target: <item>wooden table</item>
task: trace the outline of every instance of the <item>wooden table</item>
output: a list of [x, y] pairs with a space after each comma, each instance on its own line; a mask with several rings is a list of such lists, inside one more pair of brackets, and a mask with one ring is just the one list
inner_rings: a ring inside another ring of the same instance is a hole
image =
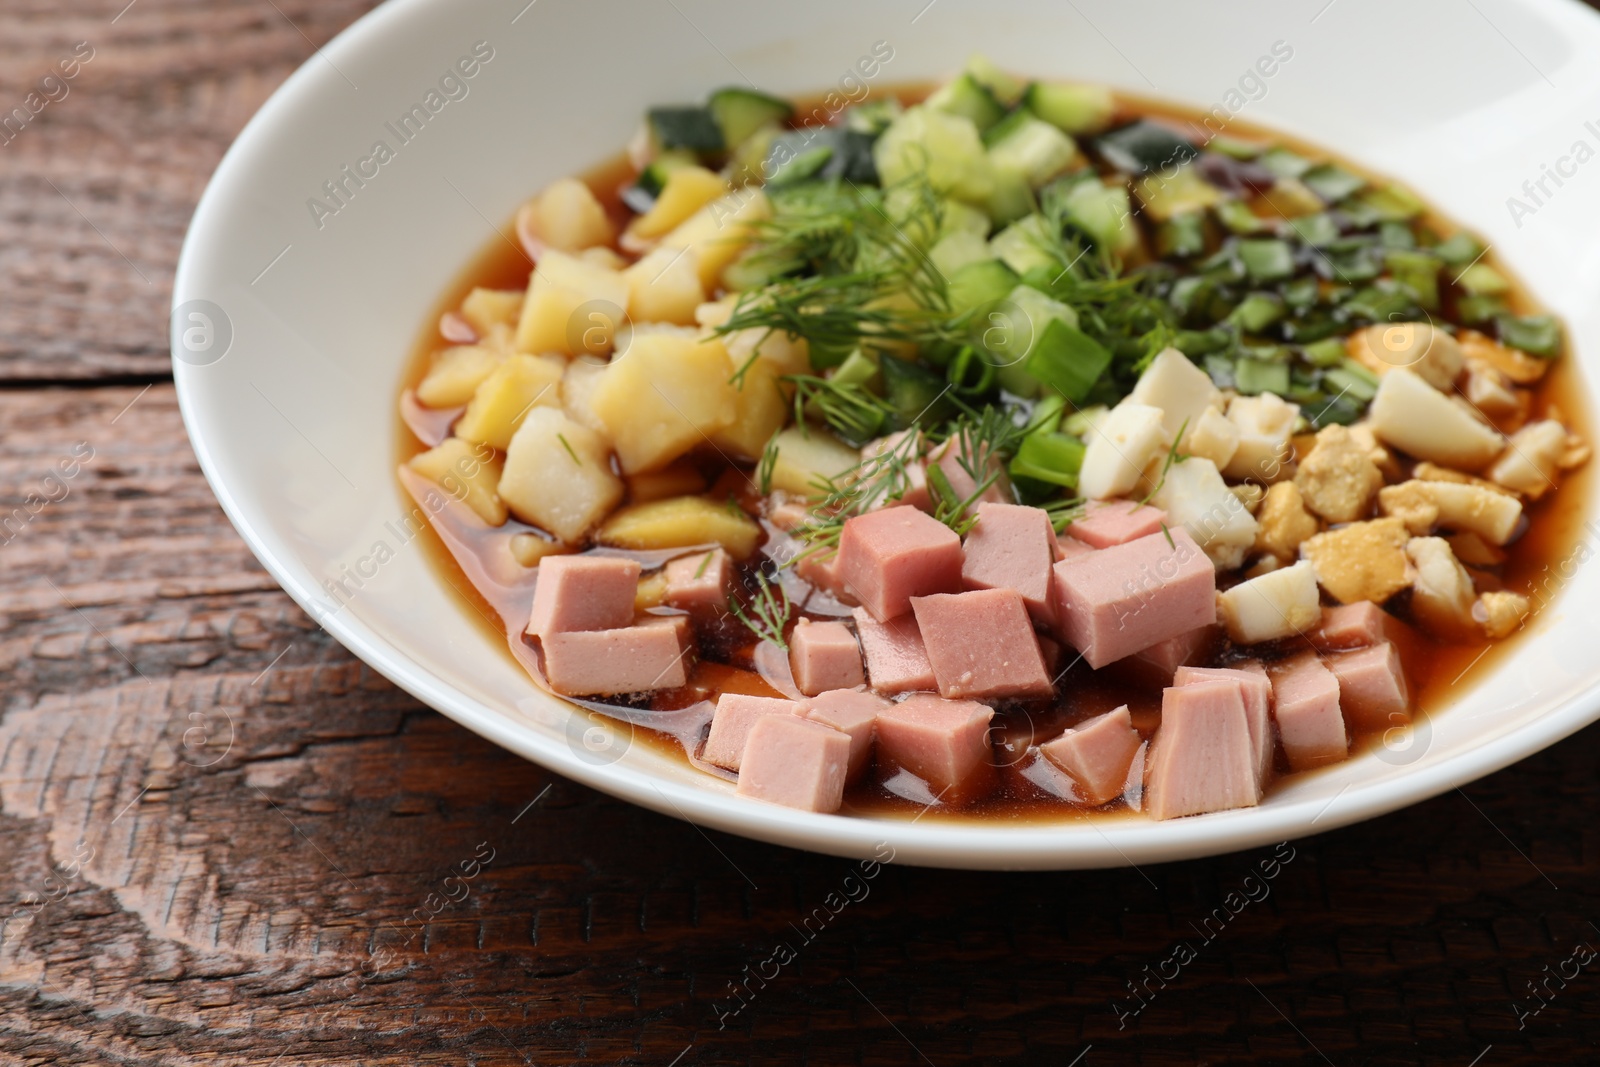
[[[886, 866], [867, 879], [856, 865], [700, 831], [576, 786], [494, 747], [397, 691], [314, 626], [257, 564], [219, 510], [190, 453], [170, 382], [165, 313], [179, 244], [202, 185], [240, 126], [294, 67], [364, 10], [363, 0], [248, 0], [211, 4], [116, 0], [79, 5], [13, 0], [0, 9], [0, 108], [10, 108], [81, 39], [95, 50], [69, 88], [0, 152], [0, 518], [19, 515], [0, 545], [0, 842], [0, 1062], [38, 1064], [237, 1064], [788, 1063], [953, 1064], [966, 1062], [1451, 1064], [1594, 1063], [1600, 1030], [1600, 977], [1567, 962], [1600, 942], [1599, 729], [1496, 775], [1390, 817], [1274, 849], [1138, 870], [1039, 875], [971, 874]], [[782, 944], [796, 957], [780, 968], [769, 962]]]

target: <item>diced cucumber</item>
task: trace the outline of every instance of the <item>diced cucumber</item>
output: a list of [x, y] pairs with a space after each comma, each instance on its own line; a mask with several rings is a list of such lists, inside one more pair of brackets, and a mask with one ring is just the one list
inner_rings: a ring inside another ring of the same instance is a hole
[[765, 166], [773, 142], [784, 130], [776, 124], [767, 124], [754, 131], [739, 144], [730, 157], [728, 171], [733, 182], [738, 185], [763, 184], [767, 177]]
[[1085, 452], [1085, 445], [1079, 439], [1057, 432], [1041, 431], [1030, 434], [1024, 438], [1009, 466], [1009, 473], [1015, 477], [1029, 478], [1068, 488], [1075, 488]]
[[1005, 107], [1013, 107], [1022, 96], [1026, 87], [1023, 81], [1001, 70], [983, 54], [973, 53], [966, 62], [965, 72], [989, 91], [994, 98]]
[[1000, 120], [1005, 115], [1005, 109], [992, 92], [969, 73], [964, 72], [926, 98], [926, 106], [930, 109], [967, 118], [982, 132]]
[[1113, 167], [1131, 174], [1143, 174], [1153, 170], [1168, 169], [1187, 163], [1198, 155], [1198, 151], [1192, 143], [1165, 126], [1146, 120], [1140, 119], [1102, 135], [1094, 141], [1098, 151]]
[[1157, 253], [1163, 257], [1190, 258], [1202, 254], [1206, 247], [1205, 217], [1202, 212], [1192, 211], [1177, 216], [1159, 224], [1156, 233]]
[[1297, 178], [1312, 168], [1314, 162], [1285, 148], [1276, 146], [1269, 149], [1258, 157], [1257, 162], [1274, 175], [1281, 178]]
[[857, 184], [875, 184], [878, 177], [872, 154], [872, 137], [845, 128], [830, 127], [807, 127], [777, 134], [771, 142], [764, 165], [768, 185], [778, 188], [812, 178], [837, 178]]
[[1006, 227], [989, 242], [991, 253], [1003, 261], [1019, 275], [1025, 275], [1034, 268], [1060, 268], [1057, 257], [1048, 250], [1056, 244], [1048, 232], [1049, 224], [1042, 214], [1032, 213]]
[[959, 232], [971, 233], [981, 237], [987, 237], [991, 228], [990, 218], [983, 211], [956, 200], [946, 199], [941, 203], [941, 212], [939, 230], [941, 236]]
[[1510, 283], [1499, 271], [1489, 264], [1480, 261], [1470, 265], [1457, 274], [1454, 280], [1456, 285], [1469, 294], [1482, 296], [1503, 294], [1510, 289]]
[[1313, 215], [1302, 216], [1290, 222], [1290, 227], [1303, 242], [1314, 247], [1326, 246], [1339, 238], [1339, 230], [1337, 225], [1329, 214], [1324, 211]]
[[1501, 315], [1495, 320], [1499, 339], [1503, 344], [1542, 358], [1553, 359], [1560, 355], [1562, 340], [1561, 324], [1552, 316], [1521, 316]]
[[1005, 225], [1036, 210], [1037, 202], [1028, 179], [1020, 171], [991, 169], [993, 184], [984, 209], [996, 225]]
[[1028, 87], [1023, 96], [1023, 105], [1039, 117], [1071, 135], [1093, 134], [1105, 129], [1109, 124], [1116, 108], [1112, 92], [1104, 86], [1049, 83], [1036, 83]]
[[1070, 137], [1052, 125], [1034, 117], [1026, 111], [1019, 110], [1005, 120], [1003, 133], [998, 138], [986, 139], [990, 161], [997, 172], [1020, 174], [1032, 189], [1037, 189], [1072, 166], [1078, 155], [1076, 144]]
[[1079, 321], [1077, 313], [1071, 306], [1056, 300], [1029, 286], [1019, 285], [1008, 294], [1007, 299], [1026, 317], [1031, 334], [1029, 348], [1036, 341], [1050, 322], [1059, 320], [1077, 328]]
[[1234, 369], [1235, 386], [1241, 394], [1252, 395], [1272, 393], [1281, 397], [1290, 388], [1290, 369], [1287, 364], [1270, 362], [1249, 358], [1243, 358], [1236, 361]]
[[1458, 232], [1440, 243], [1432, 251], [1448, 265], [1460, 267], [1475, 261], [1483, 252], [1483, 246], [1468, 233]]
[[1285, 302], [1276, 294], [1264, 292], [1254, 292], [1247, 295], [1235, 308], [1226, 320], [1247, 334], [1257, 334], [1282, 319], [1285, 314]]
[[[780, 135], [769, 148], [766, 185], [774, 190], [818, 177], [835, 155], [833, 145], [813, 143], [790, 153], [778, 148], [784, 140]], [[794, 148], [792, 142], [785, 147]]]
[[1240, 200], [1228, 199], [1213, 205], [1213, 211], [1217, 218], [1230, 232], [1240, 235], [1258, 233], [1267, 228], [1267, 222], [1252, 211], [1247, 204]]
[[861, 349], [856, 348], [845, 359], [828, 377], [829, 382], [842, 385], [858, 385], [875, 393], [881, 386], [880, 359], [865, 354]]
[[675, 149], [683, 149], [698, 153], [715, 153], [723, 151], [727, 146], [722, 131], [710, 109], [705, 107], [657, 107], [647, 111], [647, 121], [653, 146], [660, 152]]
[[992, 260], [989, 244], [982, 236], [966, 231], [958, 231], [944, 235], [928, 250], [928, 257], [935, 267], [944, 277], [949, 278], [968, 264]]
[[1385, 221], [1379, 225], [1379, 242], [1385, 249], [1408, 250], [1417, 248], [1416, 236], [1410, 225], [1401, 221]]
[[1067, 219], [1091, 238], [1098, 245], [1120, 255], [1126, 255], [1138, 247], [1139, 237], [1131, 216], [1131, 204], [1127, 187], [1122, 185], [1105, 185], [1097, 181], [1082, 181], [1072, 186], [1065, 196], [1063, 205]]
[[1166, 168], [1157, 173], [1150, 173], [1135, 181], [1134, 188], [1147, 214], [1156, 221], [1165, 221], [1185, 213], [1201, 210], [1217, 204], [1225, 198], [1223, 192], [1200, 176], [1192, 165], [1185, 165], [1175, 168]]
[[1018, 275], [999, 259], [985, 259], [967, 264], [948, 276], [947, 292], [951, 310], [958, 314], [1004, 298], [1019, 284]]
[[1268, 203], [1286, 218], [1292, 219], [1321, 212], [1326, 208], [1321, 198], [1308, 186], [1298, 179], [1290, 178], [1279, 178], [1274, 184]]
[[976, 127], [970, 119], [923, 106], [909, 108], [887, 128], [873, 146], [873, 157], [883, 184], [887, 187], [924, 173], [934, 189], [972, 204], [984, 205], [993, 191], [994, 176]]
[[1369, 189], [1356, 198], [1357, 203], [1375, 218], [1387, 222], [1403, 222], [1414, 218], [1426, 210], [1426, 205], [1409, 189], [1397, 183], [1392, 183], [1382, 188]]
[[1074, 403], [1084, 400], [1110, 364], [1113, 354], [1089, 336], [1063, 321], [1057, 320], [1051, 322], [1033, 346], [1025, 362], [1026, 369], [1042, 382], [1055, 389]]
[[848, 129], [875, 137], [883, 132], [904, 110], [903, 105], [895, 97], [887, 97], [883, 99], [871, 101], [846, 109], [844, 116], [844, 124]]
[[1471, 295], [1459, 297], [1456, 304], [1457, 316], [1465, 325], [1480, 326], [1493, 320], [1509, 311], [1509, 306], [1501, 296], [1482, 296]]
[[1303, 352], [1306, 360], [1316, 367], [1329, 367], [1338, 365], [1347, 357], [1347, 348], [1343, 339], [1329, 338], [1303, 346]]
[[1254, 160], [1270, 147], [1267, 143], [1224, 135], [1215, 135], [1206, 146], [1210, 150], [1216, 151], [1235, 159], [1245, 161]]
[[1438, 257], [1422, 251], [1390, 248], [1385, 251], [1385, 261], [1394, 279], [1412, 290], [1420, 307], [1429, 310], [1437, 309], [1439, 305], [1438, 277], [1442, 262]]
[[1264, 239], [1248, 239], [1239, 241], [1237, 249], [1240, 260], [1251, 279], [1257, 282], [1275, 281], [1290, 277], [1294, 272], [1294, 253], [1289, 243], [1278, 239], [1268, 238]]
[[749, 88], [727, 87], [710, 94], [707, 107], [721, 131], [724, 143], [729, 146], [738, 146], [758, 129], [769, 123], [784, 123], [792, 117], [794, 109], [790, 102]]
[[880, 359], [880, 369], [884, 385], [885, 398], [892, 408], [895, 427], [902, 430], [918, 424], [935, 425], [946, 420], [956, 409], [947, 394], [946, 379], [914, 362], [891, 357]]

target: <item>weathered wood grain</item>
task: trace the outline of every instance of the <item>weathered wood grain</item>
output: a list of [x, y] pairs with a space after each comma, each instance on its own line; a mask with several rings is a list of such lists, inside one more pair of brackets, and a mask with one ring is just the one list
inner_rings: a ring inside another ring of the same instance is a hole
[[[311, 48], [365, 9], [359, 2], [186, 4], [141, 0], [112, 25], [122, 0], [87, 10], [22, 0], [0, 7], [0, 108], [78, 39], [97, 48], [72, 90], [0, 154], [0, 677], [0, 1063], [162, 1065], [674, 1063], [1053, 1064], [1339, 1063], [1594, 1063], [1600, 1031], [1600, 977], [1548, 981], [1579, 941], [1600, 945], [1598, 729], [1489, 779], [1369, 824], [1300, 842], [1270, 881], [1260, 875], [1271, 850], [1156, 868], [1057, 875], [971, 874], [859, 866], [712, 834], [608, 799], [510, 756], [422, 707], [348, 656], [279, 592], [226, 522], [195, 466], [165, 374], [164, 301], [184, 224], [211, 167], [250, 112]], [[1196, 955], [1174, 973], [1166, 963], [1183, 943]], [[1207, 921], [1246, 891], [1263, 898]], [[795, 958], [773, 972], [780, 944]]]

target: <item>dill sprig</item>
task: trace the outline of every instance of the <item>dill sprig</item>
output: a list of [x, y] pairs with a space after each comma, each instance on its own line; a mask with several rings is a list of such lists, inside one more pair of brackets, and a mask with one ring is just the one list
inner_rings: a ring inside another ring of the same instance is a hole
[[751, 595], [748, 611], [737, 597], [731, 599], [732, 613], [754, 634], [760, 639], [772, 643], [785, 652], [789, 650], [784, 634], [784, 629], [792, 610], [787, 594], [781, 586], [770, 581], [765, 573], [758, 572], [756, 578], [758, 589]]
[[1072, 523], [1084, 517], [1087, 513], [1088, 500], [1079, 498], [1073, 498], [1047, 504], [1044, 509], [1049, 517], [1055, 533], [1060, 534]]
[[934, 518], [948, 527], [959, 536], [963, 537], [977, 524], [977, 516], [973, 507], [998, 477], [998, 470], [991, 471], [987, 478], [978, 483], [974, 490], [966, 499], [959, 496], [942, 468], [935, 464], [927, 469], [928, 486], [935, 503]]
[[893, 406], [858, 383], [842, 382], [809, 375], [791, 375], [782, 380], [795, 386], [794, 401], [794, 421], [797, 426], [804, 427], [806, 410], [813, 410], [832, 431], [848, 443], [858, 447], [878, 436], [894, 412]]
[[757, 482], [760, 494], [764, 496], [770, 494], [772, 481], [778, 457], [778, 438], [775, 433], [765, 446], [757, 468]]
[[1138, 501], [1141, 506], [1149, 503], [1161, 490], [1174, 463], [1189, 457], [1179, 454], [1178, 447], [1186, 431], [1189, 419], [1184, 418], [1174, 439], [1168, 450], [1156, 482]]

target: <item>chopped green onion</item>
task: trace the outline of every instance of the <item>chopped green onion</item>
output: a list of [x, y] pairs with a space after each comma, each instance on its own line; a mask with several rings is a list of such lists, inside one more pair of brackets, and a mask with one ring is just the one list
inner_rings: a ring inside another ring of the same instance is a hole
[[997, 370], [995, 364], [979, 355], [972, 345], [962, 347], [948, 366], [946, 377], [954, 393], [969, 397], [979, 397], [991, 391], [996, 386]]
[[1265, 292], [1251, 292], [1237, 305], [1226, 321], [1237, 326], [1246, 334], [1257, 334], [1283, 318], [1286, 310], [1284, 300], [1276, 294]]
[[1206, 243], [1203, 213], [1196, 211], [1191, 211], [1176, 215], [1158, 226], [1156, 234], [1157, 251], [1162, 257], [1187, 258], [1204, 253]]
[[1219, 221], [1231, 232], [1242, 235], [1263, 232], [1267, 227], [1266, 220], [1255, 214], [1244, 201], [1229, 199], [1214, 205], [1212, 209]]
[[1112, 353], [1088, 335], [1060, 320], [1054, 320], [1038, 338], [1025, 361], [1026, 368], [1039, 380], [1054, 388], [1074, 403], [1083, 401], [1111, 363]]
[[1385, 254], [1385, 261], [1394, 279], [1409, 288], [1415, 296], [1419, 305], [1425, 309], [1432, 310], [1439, 307], [1438, 275], [1442, 261], [1435, 256], [1425, 252], [1390, 248]]
[[910, 361], [891, 356], [881, 360], [880, 364], [887, 402], [896, 428], [905, 429], [917, 424], [936, 425], [951, 417], [955, 409], [947, 394], [948, 390], [944, 377]]
[[1410, 189], [1396, 183], [1392, 183], [1382, 188], [1369, 189], [1354, 200], [1352, 206], [1359, 205], [1360, 209], [1376, 220], [1384, 222], [1406, 222], [1421, 214], [1427, 207]]
[[1216, 328], [1208, 330], [1179, 330], [1174, 333], [1172, 345], [1191, 358], [1208, 354], [1225, 349], [1233, 340], [1233, 332], [1225, 328]]
[[1456, 285], [1471, 295], [1500, 295], [1510, 290], [1510, 283], [1498, 270], [1486, 263], [1480, 261], [1465, 268], [1454, 279]]
[[1472, 236], [1464, 232], [1459, 232], [1440, 243], [1431, 250], [1448, 265], [1460, 267], [1476, 261], [1483, 253], [1484, 249]]
[[1280, 291], [1286, 305], [1295, 312], [1302, 312], [1315, 305], [1320, 294], [1320, 288], [1316, 278], [1308, 276], [1287, 282], [1281, 286]]
[[1333, 164], [1323, 164], [1307, 170], [1299, 176], [1300, 180], [1324, 200], [1331, 204], [1345, 199], [1366, 186], [1366, 180]]
[[1305, 345], [1303, 349], [1306, 360], [1316, 367], [1330, 367], [1339, 365], [1347, 356], [1347, 350], [1344, 340], [1335, 338], [1329, 338]]
[[1256, 161], [1276, 176], [1282, 178], [1298, 178], [1312, 168], [1312, 162], [1300, 155], [1282, 147], [1273, 147], [1261, 155]]
[[1404, 222], [1392, 221], [1382, 222], [1379, 228], [1379, 244], [1386, 249], [1414, 249], [1417, 245], [1416, 238], [1410, 225]]
[[1294, 252], [1287, 242], [1277, 239], [1248, 239], [1239, 241], [1237, 248], [1239, 259], [1252, 280], [1259, 282], [1274, 281], [1292, 276], [1294, 272]]
[[1205, 147], [1239, 160], [1253, 160], [1269, 147], [1265, 143], [1224, 135], [1215, 135]]
[[1343, 365], [1327, 371], [1323, 379], [1325, 386], [1343, 395], [1351, 397], [1363, 403], [1369, 403], [1376, 394], [1377, 386], [1376, 378], [1359, 365], [1347, 360]]
[[1509, 313], [1509, 306], [1502, 297], [1495, 295], [1470, 295], [1461, 297], [1456, 301], [1457, 316], [1464, 325], [1479, 326], [1490, 322], [1497, 317]]
[[1254, 395], [1264, 393], [1273, 393], [1280, 396], [1290, 389], [1290, 370], [1288, 365], [1247, 358], [1238, 360], [1235, 365], [1236, 387], [1241, 394]]
[[1496, 319], [1500, 341], [1506, 345], [1546, 359], [1553, 359], [1559, 355], [1562, 342], [1562, 331], [1559, 322], [1551, 316], [1521, 316], [1502, 315]]
[[1330, 424], [1348, 425], [1358, 420], [1366, 410], [1366, 404], [1347, 395], [1336, 396], [1320, 408], [1313, 403], [1311, 411], [1307, 417], [1313, 428], [1319, 429]]
[[1289, 225], [1304, 243], [1314, 246], [1328, 245], [1339, 238], [1339, 230], [1331, 215], [1325, 212], [1303, 216], [1289, 221]]

